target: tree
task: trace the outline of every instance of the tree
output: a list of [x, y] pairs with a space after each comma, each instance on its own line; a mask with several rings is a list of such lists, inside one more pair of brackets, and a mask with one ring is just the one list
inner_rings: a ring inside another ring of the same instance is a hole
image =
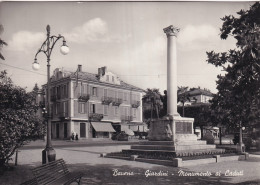
[[183, 86], [179, 87], [178, 88], [177, 94], [178, 98], [178, 102], [181, 102], [182, 104], [182, 116], [185, 117], [184, 112], [185, 114], [184, 109], [185, 102], [190, 101], [190, 99], [189, 88], [187, 87], [181, 87]]
[[156, 114], [156, 118], [159, 118], [159, 113], [162, 107], [161, 96], [160, 91], [159, 93], [159, 89], [149, 89], [149, 87], [146, 91], [146, 93], [143, 97], [144, 104], [145, 103], [150, 104], [151, 108], [150, 109], [150, 118], [152, 119], [154, 117], [153, 115], [154, 111]]
[[249, 10], [242, 10], [237, 12], [238, 16], [237, 18], [232, 15], [226, 16], [222, 19], [223, 23], [220, 36], [221, 39], [226, 39], [229, 37], [235, 37], [237, 49], [232, 49], [226, 52], [218, 53], [212, 51], [207, 53], [208, 57], [207, 62], [223, 69], [226, 73], [223, 75], [218, 75], [217, 85], [218, 93], [213, 98], [211, 107], [214, 112], [215, 118], [215, 122], [226, 124], [234, 128], [243, 126], [252, 127], [256, 124], [259, 124], [260, 114], [260, 58], [259, 54], [260, 48], [260, 21], [259, 17], [260, 13], [260, 4], [258, 2], [251, 6]]
[[39, 106], [33, 102], [35, 102], [35, 93], [31, 92], [27, 92], [22, 88], [14, 85], [11, 79], [7, 75], [7, 71], [2, 71], [0, 75], [0, 169], [9, 161], [16, 150], [18, 148], [25, 144], [28, 141], [34, 140], [38, 138], [43, 136], [45, 132], [45, 127], [41, 118], [36, 115], [36, 112]]
[[[177, 101], [182, 103], [182, 115], [184, 118], [184, 108], [185, 102], [190, 101], [189, 87], [184, 87], [180, 86], [182, 87], [178, 87], [177, 93], [178, 99]], [[163, 104], [163, 109], [162, 113], [164, 117], [167, 113], [167, 90], [165, 90], [164, 93], [165, 95], [161, 97]]]
[[[6, 60], [5, 59], [1, 52], [2, 48], [4, 45], [7, 46], [7, 43], [3, 40], [0, 38], [0, 57], [2, 60]], [[0, 24], [0, 34], [2, 34], [4, 30], [3, 26]]]

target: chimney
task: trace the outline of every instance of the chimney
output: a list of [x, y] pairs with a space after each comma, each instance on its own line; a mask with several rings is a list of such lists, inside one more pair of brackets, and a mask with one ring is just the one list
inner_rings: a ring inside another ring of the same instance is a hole
[[103, 76], [107, 70], [107, 67], [105, 65], [104, 67], [98, 68], [98, 76]]
[[82, 65], [79, 64], [78, 67], [78, 72], [82, 72]]

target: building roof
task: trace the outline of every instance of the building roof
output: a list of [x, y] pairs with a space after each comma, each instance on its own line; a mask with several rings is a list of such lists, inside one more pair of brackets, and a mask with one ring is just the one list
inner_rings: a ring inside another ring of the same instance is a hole
[[74, 79], [76, 80], [78, 76], [79, 81], [80, 80], [84, 80], [92, 82], [97, 83], [104, 85], [112, 85], [119, 88], [127, 89], [131, 90], [144, 91], [144, 90], [138, 87], [131, 85], [120, 80], [120, 85], [108, 83], [102, 82], [99, 80], [99, 76], [96, 74], [91, 73], [87, 72], [78, 72], [78, 75], [76, 72], [64, 71], [64, 76], [71, 78], [69, 79]]
[[212, 93], [208, 90], [197, 88], [195, 88], [187, 92], [192, 96], [199, 95], [204, 95], [213, 97], [214, 94]]

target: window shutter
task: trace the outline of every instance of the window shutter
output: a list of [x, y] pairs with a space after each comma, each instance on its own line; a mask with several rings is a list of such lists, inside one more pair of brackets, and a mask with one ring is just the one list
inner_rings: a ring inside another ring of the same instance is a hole
[[89, 113], [93, 113], [93, 104], [91, 102], [89, 105], [90, 108]]
[[84, 109], [85, 109], [84, 113], [88, 113], [88, 103], [85, 103]]

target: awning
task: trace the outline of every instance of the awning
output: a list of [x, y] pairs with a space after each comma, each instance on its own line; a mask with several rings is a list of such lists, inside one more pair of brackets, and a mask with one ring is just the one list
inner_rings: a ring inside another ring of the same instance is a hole
[[123, 127], [124, 128], [120, 130], [123, 131], [128, 135], [131, 136], [134, 136], [134, 133], [131, 129]]
[[116, 132], [113, 128], [111, 124], [112, 123], [97, 122], [91, 122], [92, 125], [96, 132]]
[[130, 126], [130, 129], [135, 132], [139, 131], [138, 126], [139, 125], [134, 125], [136, 126]]

